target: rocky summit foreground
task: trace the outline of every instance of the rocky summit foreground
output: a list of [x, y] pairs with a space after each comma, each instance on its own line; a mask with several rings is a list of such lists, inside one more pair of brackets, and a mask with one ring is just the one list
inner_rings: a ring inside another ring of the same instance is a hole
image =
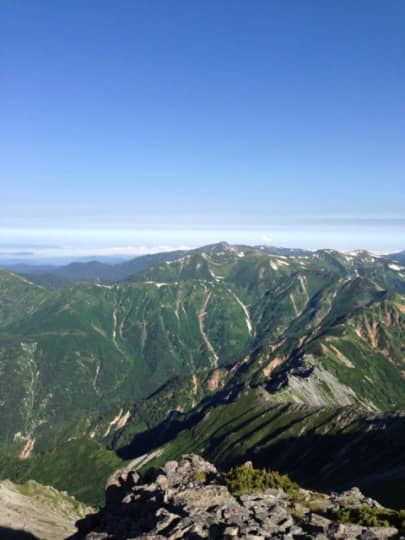
[[[338, 494], [325, 495], [298, 488], [293, 490], [274, 488], [238, 496], [231, 493], [225, 477], [211, 464], [194, 454], [184, 455], [179, 461], [168, 461], [164, 467], [141, 478], [137, 472], [132, 470], [117, 471], [110, 480], [107, 486], [105, 507], [99, 512], [88, 516], [77, 523], [78, 531], [71, 539], [102, 540], [141, 539], [145, 540], [174, 539], [233, 539], [262, 540], [271, 538], [290, 539], [359, 539], [366, 540], [392, 538], [401, 538], [399, 528], [404, 524], [392, 525], [394, 520], [401, 519], [402, 514], [384, 509], [374, 500], [364, 497], [357, 488]], [[368, 525], [381, 525], [376, 516], [388, 516], [381, 526], [364, 526], [364, 520], [369, 519]], [[348, 522], [351, 516], [363, 516], [357, 524]], [[252, 465], [246, 464], [248, 470]]]

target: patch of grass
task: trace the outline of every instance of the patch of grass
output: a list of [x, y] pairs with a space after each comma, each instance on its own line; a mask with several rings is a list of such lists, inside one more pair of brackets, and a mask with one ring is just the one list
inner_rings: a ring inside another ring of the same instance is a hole
[[254, 493], [258, 491], [264, 491], [269, 488], [282, 489], [290, 495], [295, 496], [299, 495], [299, 486], [286, 475], [283, 475], [276, 471], [268, 471], [264, 469], [255, 469], [253, 466], [245, 464], [231, 469], [225, 474], [225, 481], [228, 488], [232, 494], [237, 496]]
[[405, 528], [405, 510], [401, 510], [397, 512], [383, 508], [376, 508], [365, 505], [354, 508], [343, 508], [331, 512], [331, 517], [335, 520], [341, 523], [352, 523], [370, 527], [386, 527], [393, 526], [399, 528]]
[[306, 503], [307, 508], [312, 512], [317, 513], [323, 513], [324, 511], [324, 505], [319, 501], [308, 501], [310, 502]]
[[203, 482], [206, 480], [207, 476], [207, 475], [206, 471], [200, 470], [201, 471], [197, 471], [194, 476], [194, 480], [197, 482]]

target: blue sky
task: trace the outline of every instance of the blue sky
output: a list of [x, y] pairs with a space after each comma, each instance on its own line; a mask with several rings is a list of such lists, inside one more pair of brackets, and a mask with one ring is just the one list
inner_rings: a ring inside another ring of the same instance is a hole
[[318, 247], [396, 249], [405, 248], [405, 3], [400, 0], [317, 0], [194, 0], [119, 0], [74, 0], [40, 1], [2, 0], [0, 8], [0, 175], [0, 246], [53, 245], [78, 254], [87, 250], [132, 251], [193, 245], [218, 240]]

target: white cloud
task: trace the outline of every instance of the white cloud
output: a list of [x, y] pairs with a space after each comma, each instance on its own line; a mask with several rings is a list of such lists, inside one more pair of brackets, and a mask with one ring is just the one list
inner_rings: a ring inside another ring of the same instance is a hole
[[16, 227], [0, 228], [0, 254], [10, 257], [11, 245], [16, 245], [15, 253], [23, 251], [33, 252], [32, 258], [44, 259], [63, 257], [72, 259], [84, 257], [125, 256], [130, 257], [144, 254], [191, 248], [221, 241], [227, 241], [234, 244], [246, 244], [250, 245], [265, 244], [312, 249], [331, 248], [342, 250], [365, 249], [376, 251], [398, 251], [405, 248], [405, 228], [395, 225], [382, 226], [378, 224], [366, 227], [342, 226], [338, 224], [285, 223], [272, 226], [258, 227], [199, 227], [192, 224], [188, 227], [170, 227], [163, 224], [159, 227], [136, 227], [119, 228], [115, 227], [71, 228], [20, 228]]

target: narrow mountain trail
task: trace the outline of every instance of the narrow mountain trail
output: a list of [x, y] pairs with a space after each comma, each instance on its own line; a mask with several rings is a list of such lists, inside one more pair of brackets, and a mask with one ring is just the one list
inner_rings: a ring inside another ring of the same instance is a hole
[[213, 365], [214, 369], [218, 367], [219, 358], [205, 331], [204, 327], [204, 323], [207, 309], [212, 293], [207, 291], [205, 287], [204, 288], [207, 293], [201, 308], [198, 316], [199, 322], [199, 326], [200, 332], [206, 345], [214, 360]]
[[20, 274], [19, 273], [9, 272], [13, 277], [30, 286], [38, 288], [44, 290], [47, 288], [39, 284], [33, 282], [27, 279]]

